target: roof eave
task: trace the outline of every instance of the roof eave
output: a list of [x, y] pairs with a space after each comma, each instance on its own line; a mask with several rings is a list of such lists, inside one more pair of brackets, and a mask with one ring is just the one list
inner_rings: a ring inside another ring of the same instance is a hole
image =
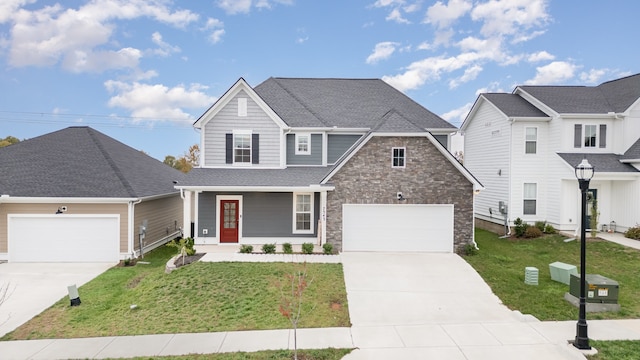
[[175, 186], [175, 188], [179, 190], [196, 191], [233, 191], [256, 192], [304, 192], [333, 191], [336, 187], [329, 185], [324, 185], [312, 184], [305, 186], [243, 186], [239, 185], [221, 186], [209, 186], [195, 185]]

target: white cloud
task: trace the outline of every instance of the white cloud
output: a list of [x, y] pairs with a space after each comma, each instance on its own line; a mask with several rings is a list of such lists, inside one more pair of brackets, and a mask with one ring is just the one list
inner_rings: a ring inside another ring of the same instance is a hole
[[610, 72], [610, 70], [605, 68], [606, 69], [592, 69], [587, 72], [582, 72], [580, 75], [580, 80], [586, 83], [591, 84], [596, 84], [600, 82], [601, 80], [606, 74]]
[[36, 2], [36, 0], [3, 0], [0, 4], [0, 24], [7, 22], [12, 19], [12, 18], [18, 9], [27, 4]]
[[556, 61], [547, 65], [536, 68], [536, 76], [532, 79], [526, 81], [525, 84], [532, 85], [550, 85], [560, 83], [574, 77], [574, 74], [578, 67], [570, 62]]
[[111, 107], [117, 107], [129, 110], [132, 116], [147, 119], [151, 121], [158, 120], [170, 120], [177, 121], [194, 119], [191, 115], [184, 111], [183, 108], [189, 108], [196, 109], [206, 107], [214, 102], [215, 98], [209, 96], [203, 92], [206, 87], [200, 84], [193, 84], [188, 87], [181, 85], [170, 88], [164, 85], [158, 84], [145, 84], [137, 82], [129, 83], [121, 81], [110, 80], [105, 82], [105, 86], [108, 92], [116, 94], [110, 98], [108, 105]]
[[372, 5], [375, 7], [386, 7], [391, 6], [400, 5], [404, 4], [404, 0], [378, 0]]
[[417, 47], [418, 50], [430, 50], [432, 49], [432, 45], [425, 41], [425, 42], [420, 43]]
[[380, 61], [388, 58], [395, 52], [396, 48], [399, 44], [394, 42], [383, 42], [376, 44], [375, 48], [372, 54], [367, 57], [366, 62], [368, 64], [374, 64]]
[[[139, 50], [127, 47], [108, 49], [118, 42], [113, 39], [116, 20], [127, 20], [146, 17], [178, 27], [182, 27], [198, 19], [198, 15], [187, 10], [172, 11], [164, 1], [158, 0], [147, 1], [143, 0], [94, 0], [76, 9], [64, 8], [59, 4], [34, 10], [20, 9], [12, 17], [13, 25], [9, 42], [9, 64], [16, 67], [33, 66], [50, 66], [61, 63], [64, 69], [77, 72], [86, 71], [101, 71], [109, 69], [137, 66], [141, 55]], [[108, 47], [106, 49], [95, 50], [99, 47]]]
[[272, 7], [272, 3], [276, 3], [286, 5], [292, 5], [294, 0], [257, 0], [255, 3], [251, 0], [217, 0], [217, 6], [224, 10], [228, 14], [232, 15], [242, 13], [249, 13], [254, 6], [259, 9], [264, 9], [262, 8], [271, 9]]
[[435, 81], [439, 79], [442, 73], [448, 73], [463, 68], [479, 59], [476, 53], [466, 53], [456, 57], [443, 57], [445, 56], [432, 57], [417, 61], [409, 65], [404, 73], [393, 76], [383, 76], [383, 80], [401, 91], [415, 89], [430, 81]]
[[481, 21], [483, 24], [481, 29], [481, 33], [486, 36], [515, 35], [519, 37], [522, 32], [536, 26], [540, 26], [548, 22], [550, 18], [546, 11], [547, 4], [548, 0], [489, 0], [489, 1], [479, 4], [471, 11], [471, 18], [476, 21]]
[[471, 109], [473, 103], [469, 102], [471, 103], [467, 103], [460, 107], [452, 110], [441, 115], [441, 117], [449, 122], [454, 125], [459, 127], [462, 123]]
[[457, 78], [450, 81], [449, 84], [449, 88], [452, 89], [457, 87], [461, 84], [471, 81], [477, 78], [477, 77], [483, 69], [480, 65], [474, 65], [465, 69], [465, 70], [463, 75]]
[[213, 44], [215, 44], [221, 41], [222, 37], [225, 33], [224, 26], [223, 22], [215, 18], [208, 18], [205, 26], [203, 30], [209, 30], [214, 29], [211, 33], [208, 38]]
[[173, 53], [176, 53], [181, 51], [180, 47], [171, 45], [164, 41], [161, 34], [158, 32], [154, 32], [152, 35], [152, 42], [158, 46], [158, 48], [153, 50], [152, 52], [157, 55], [165, 57]]
[[555, 56], [545, 51], [541, 51], [535, 53], [529, 54], [528, 58], [527, 56], [527, 61], [532, 62], [548, 61], [556, 59], [555, 58]]
[[424, 22], [433, 24], [440, 29], [450, 26], [453, 22], [467, 13], [472, 8], [472, 4], [470, 1], [462, 0], [449, 0], [448, 4], [444, 4], [443, 2], [439, 1], [428, 8]]
[[399, 9], [397, 8], [392, 10], [386, 18], [387, 21], [394, 21], [398, 23], [410, 24], [411, 22], [408, 20], [402, 17], [402, 15]]

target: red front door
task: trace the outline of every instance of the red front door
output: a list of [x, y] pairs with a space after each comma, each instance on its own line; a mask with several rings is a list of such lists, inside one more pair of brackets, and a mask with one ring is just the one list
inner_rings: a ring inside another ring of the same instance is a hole
[[238, 241], [239, 207], [239, 200], [220, 200], [220, 243], [237, 243]]

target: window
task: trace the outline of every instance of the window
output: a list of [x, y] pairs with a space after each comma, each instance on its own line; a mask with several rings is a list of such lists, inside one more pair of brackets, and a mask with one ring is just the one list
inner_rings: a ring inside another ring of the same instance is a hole
[[585, 125], [584, 128], [584, 147], [596, 147], [597, 127], [596, 125]]
[[311, 234], [314, 232], [312, 218], [313, 220], [313, 194], [308, 193], [306, 194], [294, 194], [294, 233], [307, 233]]
[[523, 215], [536, 215], [536, 209], [537, 187], [537, 183], [524, 183], [523, 200]]
[[401, 148], [392, 148], [392, 167], [395, 168], [404, 168], [406, 160], [405, 155], [405, 148], [403, 147]]
[[298, 155], [308, 155], [311, 153], [310, 146], [310, 142], [311, 138], [310, 134], [296, 134], [295, 137], [295, 154]]
[[236, 164], [251, 164], [251, 133], [233, 133], [233, 162]]
[[537, 150], [537, 128], [533, 127], [526, 127], [525, 130], [525, 153], [528, 154], [536, 154]]

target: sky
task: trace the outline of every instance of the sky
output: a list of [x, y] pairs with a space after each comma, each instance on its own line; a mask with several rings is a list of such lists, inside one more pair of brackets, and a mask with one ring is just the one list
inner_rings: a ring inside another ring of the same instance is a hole
[[270, 77], [380, 78], [459, 128], [480, 92], [511, 92], [516, 85], [593, 85], [640, 72], [637, 19], [640, 12], [640, 0], [436, 0], [229, 0], [185, 1], [157, 0], [67, 0], [63, 1], [1, 0], [0, 5], [0, 139], [10, 135], [24, 140], [71, 126], [90, 126], [161, 161], [168, 155], [183, 156], [190, 146], [199, 142], [199, 134], [191, 124], [241, 77], [254, 87]]

